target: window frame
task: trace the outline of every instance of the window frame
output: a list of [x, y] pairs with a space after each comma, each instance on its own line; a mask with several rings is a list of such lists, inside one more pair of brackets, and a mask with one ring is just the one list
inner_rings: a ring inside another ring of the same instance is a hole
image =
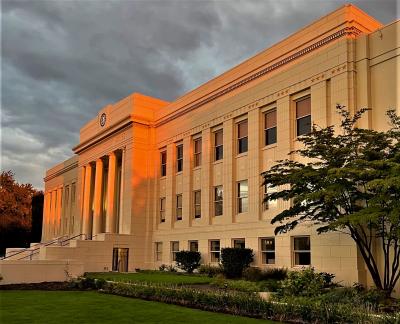
[[163, 242], [155, 242], [155, 262], [158, 262], [162, 261], [162, 254], [163, 246]]
[[183, 143], [178, 143], [180, 144], [176, 144], [176, 173], [179, 173], [183, 171]]
[[276, 187], [272, 187], [267, 185], [268, 184], [264, 184], [263, 187], [264, 187], [263, 196], [263, 211], [266, 211], [270, 209], [278, 207], [277, 206], [277, 201], [276, 199], [272, 201], [265, 201], [266, 196], [268, 193], [269, 192], [277, 192], [277, 191]]
[[[310, 235], [297, 235], [291, 237], [292, 249], [292, 266], [295, 267], [310, 267], [312, 263], [311, 260], [311, 239]], [[295, 242], [296, 239], [300, 239], [303, 238], [308, 238], [308, 242], [309, 248], [308, 250], [296, 250], [295, 245], [296, 245]], [[296, 254], [301, 254], [299, 253], [305, 254], [309, 254], [309, 264], [297, 264], [296, 261]]]
[[[246, 243], [245, 238], [235, 238], [233, 239], [232, 240], [232, 247], [235, 248], [244, 248], [242, 249], [246, 248]], [[240, 247], [234, 246], [239, 242], [242, 241], [243, 245], [243, 247], [239, 246]]]
[[165, 211], [166, 203], [166, 197], [160, 197], [159, 200], [159, 214], [160, 220], [159, 218], [160, 223], [164, 223], [165, 221], [165, 217], [166, 209]]
[[[171, 261], [174, 262], [176, 261], [176, 253], [180, 251], [179, 248], [179, 243], [181, 242], [177, 241], [171, 241], [170, 244], [171, 257]], [[177, 250], [174, 250], [175, 246], [173, 245], [177, 244]]]
[[[248, 200], [248, 195], [249, 197], [248, 190], [248, 179], [246, 179], [237, 182], [237, 213], [239, 214], [248, 212], [249, 203]], [[242, 183], [246, 183], [247, 190], [247, 194], [242, 196], [241, 185]], [[246, 201], [246, 204], [244, 206], [246, 207], [244, 211], [243, 207], [243, 201]]]
[[[195, 190], [193, 193], [193, 216], [196, 220], [197, 219], [201, 218], [201, 190]], [[196, 200], [197, 194], [199, 195], [199, 201]], [[199, 214], [197, 214], [197, 209], [198, 207]]]
[[[214, 186], [214, 216], [222, 216], [223, 214], [223, 186], [221, 185], [217, 186]], [[217, 192], [220, 188], [221, 194], [222, 192], [220, 199], [217, 200], [217, 198], [220, 198], [217, 196]], [[217, 215], [217, 210], [218, 210], [222, 211], [218, 214]], [[216, 207], [220, 205], [222, 206], [219, 208]]]
[[[248, 121], [249, 120], [245, 119], [240, 121], [236, 123], [237, 135], [237, 152], [238, 156], [240, 154], [247, 153], [248, 151]], [[240, 136], [240, 126], [244, 124], [246, 124], [246, 133], [244, 136]], [[242, 143], [245, 143], [244, 150], [242, 150]]]
[[[308, 134], [312, 131], [312, 122], [311, 117], [312, 113], [311, 108], [311, 96], [312, 95], [309, 94], [302, 96], [294, 100], [295, 106], [295, 125], [296, 129], [295, 131], [296, 137], [297, 137]], [[306, 100], [309, 100], [309, 114], [298, 117], [298, 111], [297, 113], [298, 106], [296, 105], [301, 102]], [[308, 132], [299, 133], [300, 128], [299, 126], [299, 122], [305, 120], [305, 119], [309, 120], [309, 128], [310, 128]]]
[[[165, 177], [167, 174], [167, 152], [168, 151], [164, 150], [160, 152], [160, 175], [161, 177]], [[165, 162], [163, 158], [163, 157], [165, 156]]]
[[[223, 160], [223, 141], [224, 135], [222, 127], [221, 129], [218, 129], [213, 132], [214, 142], [214, 161], [218, 161]], [[217, 144], [217, 138], [218, 134], [221, 134], [221, 144]]]
[[[193, 252], [197, 252], [199, 251], [198, 240], [189, 240], [188, 243], [188, 250]], [[192, 244], [196, 244], [196, 249], [192, 249]]]
[[175, 217], [176, 221], [178, 221], [182, 220], [183, 216], [183, 195], [181, 194], [176, 194], [176, 203], [175, 208], [176, 206], [175, 213]]
[[[261, 237], [260, 240], [260, 256], [261, 264], [264, 265], [275, 265], [276, 263], [276, 244], [275, 237]], [[263, 240], [273, 240], [273, 249], [263, 249]], [[273, 253], [273, 258], [274, 262], [272, 263], [264, 262], [264, 255], [267, 262], [268, 258], [268, 254], [270, 254]]]
[[[210, 263], [218, 263], [220, 262], [221, 254], [221, 245], [220, 240], [214, 239], [213, 240], [209, 240], [209, 249], [210, 259]], [[218, 249], [213, 249], [213, 242], [218, 242]]]
[[[277, 109], [275, 108], [271, 108], [264, 112], [264, 146], [268, 146], [273, 145], [277, 143]], [[274, 113], [275, 113], [275, 126], [271, 127], [267, 127], [267, 123], [268, 115]], [[268, 143], [268, 139], [269, 137], [268, 135], [270, 130], [274, 130], [275, 135], [275, 141], [270, 143]]]
[[[198, 137], [193, 139], [193, 164], [194, 168], [200, 167], [202, 163], [202, 137]], [[197, 147], [199, 150], [198, 152], [196, 149]]]

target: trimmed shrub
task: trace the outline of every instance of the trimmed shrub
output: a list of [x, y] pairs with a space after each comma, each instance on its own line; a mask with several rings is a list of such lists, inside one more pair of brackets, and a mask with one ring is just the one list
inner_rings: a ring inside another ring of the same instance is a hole
[[261, 269], [256, 267], [249, 267], [245, 269], [244, 270], [242, 275], [243, 279], [250, 281], [261, 281], [263, 278], [263, 273]]
[[247, 248], [223, 248], [221, 251], [221, 262], [223, 270], [224, 275], [228, 278], [239, 278], [242, 276], [243, 270], [247, 268], [251, 263], [254, 259], [254, 255], [252, 250]]
[[198, 273], [207, 275], [209, 277], [214, 277], [222, 273], [222, 268], [217, 266], [206, 265], [204, 264], [205, 265], [200, 265], [200, 267], [198, 269]]
[[289, 272], [287, 278], [281, 282], [281, 289], [277, 292], [282, 296], [307, 296], [309, 297], [318, 296], [325, 292], [324, 289], [331, 285], [333, 276], [326, 276], [326, 274], [317, 272], [312, 268], [307, 268], [300, 271], [295, 271]]
[[177, 267], [183, 270], [188, 273], [191, 273], [200, 266], [201, 255], [200, 252], [194, 251], [185, 251], [183, 250], [176, 253], [176, 259]]
[[262, 273], [262, 279], [265, 280], [271, 279], [278, 280], [282, 280], [286, 279], [288, 275], [288, 271], [287, 268], [266, 268]]

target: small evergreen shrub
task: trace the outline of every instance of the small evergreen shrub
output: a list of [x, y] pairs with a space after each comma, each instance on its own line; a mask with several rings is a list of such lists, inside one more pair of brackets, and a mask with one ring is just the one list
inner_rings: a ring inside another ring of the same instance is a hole
[[309, 297], [318, 296], [324, 293], [324, 289], [331, 285], [333, 277], [331, 276], [327, 276], [323, 273], [316, 272], [313, 268], [307, 268], [300, 271], [295, 271], [289, 272], [287, 278], [281, 282], [281, 289], [278, 290], [279, 295], [286, 296], [307, 296]]
[[209, 277], [215, 277], [220, 274], [222, 273], [222, 268], [218, 266], [205, 265], [204, 263], [204, 265], [200, 265], [200, 266], [198, 269], [198, 273], [201, 274], [207, 275]]
[[228, 278], [240, 278], [242, 275], [244, 269], [248, 268], [254, 259], [254, 255], [252, 250], [247, 248], [223, 248], [221, 251], [221, 262], [223, 270], [224, 275]]
[[288, 271], [287, 268], [266, 268], [262, 273], [262, 279], [265, 280], [271, 279], [278, 280], [282, 280], [286, 279], [288, 275]]
[[177, 267], [183, 270], [188, 273], [191, 273], [200, 266], [201, 255], [200, 252], [194, 251], [185, 251], [183, 250], [176, 253], [176, 259]]
[[245, 269], [244, 270], [242, 275], [243, 279], [250, 281], [261, 281], [263, 278], [263, 273], [261, 269], [256, 267], [249, 267]]

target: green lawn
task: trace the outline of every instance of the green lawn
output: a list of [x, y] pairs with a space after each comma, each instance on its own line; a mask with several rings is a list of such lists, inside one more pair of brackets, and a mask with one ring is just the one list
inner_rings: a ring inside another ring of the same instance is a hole
[[206, 284], [210, 283], [213, 279], [206, 276], [196, 275], [191, 275], [175, 273], [161, 272], [156, 271], [152, 272], [148, 272], [130, 273], [90, 273], [86, 275], [87, 277], [98, 278], [102, 278], [106, 280], [116, 281], [133, 282], [163, 283], [180, 285], [183, 284]]
[[0, 323], [86, 323], [152, 323], [156, 324], [181, 323], [202, 324], [211, 323], [215, 324], [222, 323], [275, 323], [273, 322], [197, 310], [178, 306], [123, 297], [92, 292], [72, 291], [0, 291]]

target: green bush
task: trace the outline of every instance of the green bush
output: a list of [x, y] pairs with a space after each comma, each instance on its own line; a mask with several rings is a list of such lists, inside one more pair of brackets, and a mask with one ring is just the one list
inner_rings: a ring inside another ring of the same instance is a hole
[[178, 267], [188, 273], [191, 273], [200, 266], [201, 255], [200, 252], [194, 251], [185, 251], [183, 250], [176, 253], [176, 262]]
[[300, 271], [295, 271], [289, 272], [287, 278], [281, 282], [281, 287], [278, 292], [280, 296], [309, 296], [309, 297], [321, 295], [324, 291], [324, 289], [330, 285], [332, 281], [331, 279], [327, 279], [327, 276], [323, 273], [316, 272], [313, 268], [307, 268]]
[[377, 318], [371, 317], [369, 309], [363, 308], [358, 308], [351, 305], [333, 305], [327, 304], [321, 301], [311, 301], [306, 298], [287, 299], [287, 303], [276, 303], [267, 301], [262, 299], [256, 294], [248, 294], [225, 291], [215, 291], [197, 290], [185, 288], [177, 288], [173, 289], [169, 287], [147, 285], [143, 284], [131, 285], [124, 283], [110, 283], [106, 285], [104, 292], [116, 295], [139, 298], [147, 300], [157, 301], [210, 311], [227, 313], [237, 315], [274, 320], [282, 322], [333, 323], [371, 323], [378, 322]]
[[250, 281], [261, 281], [263, 278], [263, 273], [261, 269], [256, 267], [249, 267], [245, 269], [244, 270], [242, 275], [243, 279]]
[[286, 279], [288, 275], [288, 271], [287, 268], [266, 268], [262, 273], [262, 280], [274, 279], [275, 280], [282, 280]]
[[221, 262], [223, 270], [224, 275], [228, 278], [239, 278], [242, 276], [243, 270], [247, 268], [252, 263], [254, 259], [254, 255], [252, 250], [247, 248], [223, 248], [221, 251]]
[[218, 277], [212, 281], [211, 285], [222, 289], [226, 289], [244, 292], [256, 292], [260, 291], [260, 286], [258, 283], [246, 281], [247, 280], [229, 280], [222, 278], [218, 278]]
[[209, 277], [214, 277], [222, 273], [222, 268], [218, 266], [204, 265], [200, 265], [200, 266], [198, 269], [198, 273], [207, 275]]

